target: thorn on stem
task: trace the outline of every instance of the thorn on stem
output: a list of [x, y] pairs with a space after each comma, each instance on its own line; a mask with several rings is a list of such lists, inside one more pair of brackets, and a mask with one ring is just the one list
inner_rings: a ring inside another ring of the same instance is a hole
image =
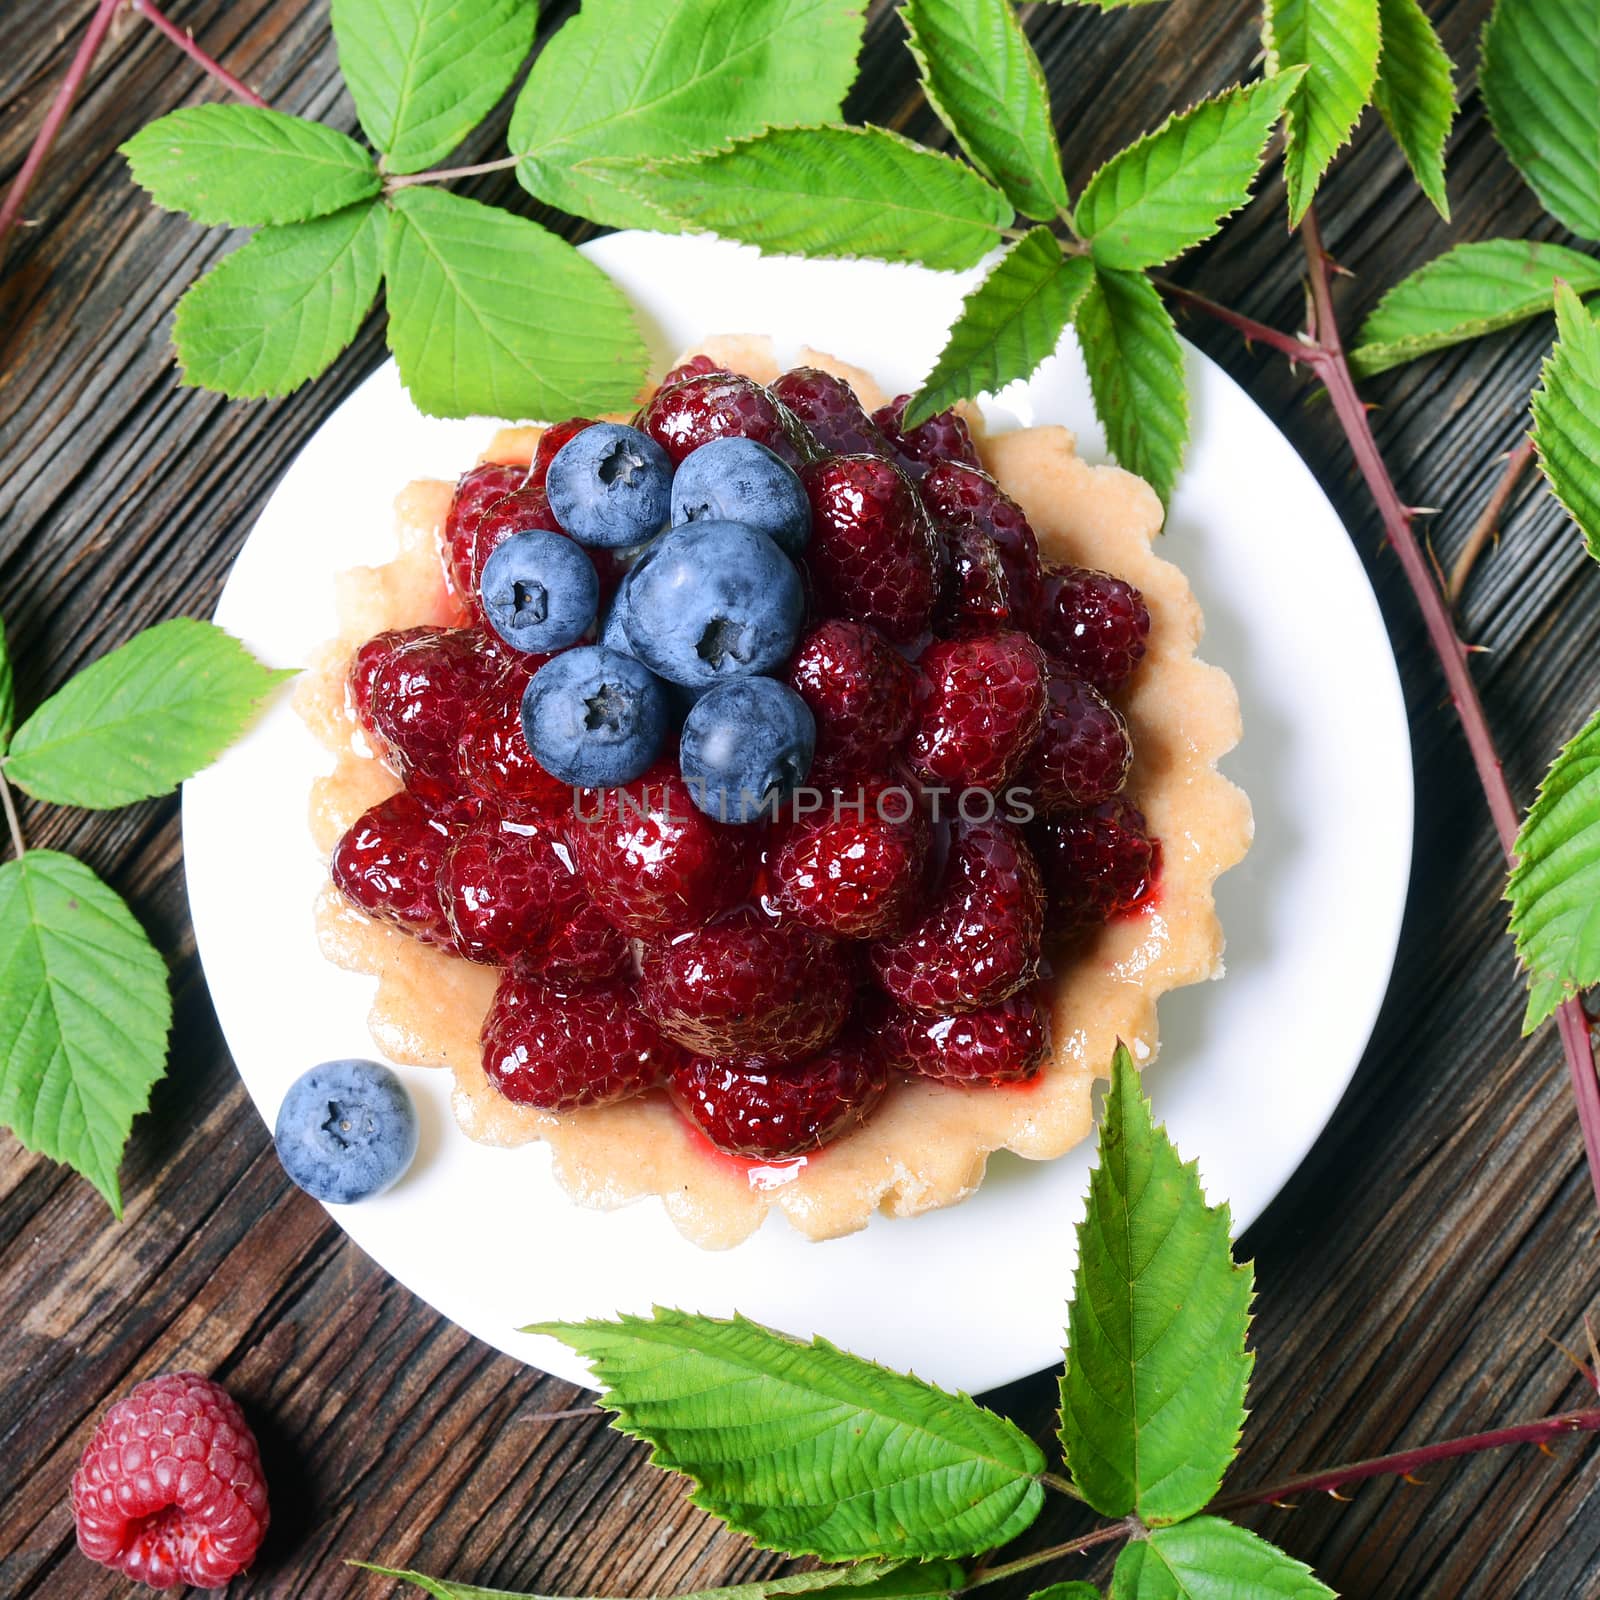
[[1539, 1451], [1546, 1456], [1555, 1459], [1555, 1453], [1547, 1442], [1540, 1441], [1538, 1445]]
[[1423, 1480], [1408, 1472], [1403, 1475], [1403, 1481], [1409, 1485], [1418, 1487], [1422, 1487], [1426, 1486], [1426, 1480]]
[[1352, 1498], [1339, 1492], [1338, 1488], [1330, 1487], [1326, 1491], [1331, 1498], [1342, 1503], [1350, 1503]]

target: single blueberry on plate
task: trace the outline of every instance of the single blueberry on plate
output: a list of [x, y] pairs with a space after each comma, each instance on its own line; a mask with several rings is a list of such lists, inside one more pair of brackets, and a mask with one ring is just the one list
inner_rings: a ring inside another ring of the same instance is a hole
[[803, 619], [804, 594], [797, 570], [772, 540], [759, 531], [729, 522], [694, 522], [662, 535], [629, 586], [624, 626], [634, 655], [671, 682], [694, 688], [776, 670], [792, 652]]
[[656, 534], [667, 522], [671, 503], [672, 463], [662, 447], [642, 432], [622, 424], [595, 423], [579, 432], [556, 453], [547, 471], [546, 492], [551, 509], [563, 529], [581, 544], [607, 548], [621, 548], [641, 543]]
[[666, 688], [646, 666], [620, 651], [593, 644], [566, 651], [542, 665], [532, 676], [522, 698], [522, 722], [525, 738], [535, 759], [555, 778], [578, 787], [604, 787], [628, 783], [643, 773], [654, 760], [666, 736], [670, 718]]
[[689, 522], [734, 521], [765, 533], [790, 557], [800, 556], [810, 535], [810, 502], [798, 475], [770, 449], [753, 439], [732, 436], [714, 439], [691, 452], [680, 464], [672, 485], [671, 520], [675, 527]]
[[772, 816], [779, 802], [803, 782], [810, 770], [815, 745], [816, 725], [809, 707], [793, 689], [775, 679], [755, 677], [717, 685], [699, 699], [685, 719], [680, 742], [680, 770], [696, 807], [724, 822], [746, 823]]
[[347, 1059], [325, 1062], [306, 1071], [290, 1086], [278, 1113], [274, 1133], [275, 1150], [287, 1174], [296, 1185], [320, 1201], [348, 1205], [387, 1190], [410, 1166], [418, 1144], [418, 1124], [412, 1100], [397, 1075], [388, 1067], [368, 1060]]
[[570, 537], [545, 530], [530, 530], [510, 536], [495, 549], [484, 565], [479, 594], [488, 623], [504, 642], [518, 651], [547, 653], [562, 650], [580, 639], [596, 619], [600, 590], [598, 574], [590, 557]]

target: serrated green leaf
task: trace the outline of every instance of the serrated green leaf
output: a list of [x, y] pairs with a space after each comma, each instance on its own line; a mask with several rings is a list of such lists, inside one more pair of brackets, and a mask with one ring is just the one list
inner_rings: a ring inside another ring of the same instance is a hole
[[1195, 1517], [1176, 1526], [1154, 1530], [1147, 1539], [1134, 1539], [1121, 1551], [1114, 1572], [1109, 1600], [1336, 1600], [1336, 1596], [1306, 1566], [1252, 1532], [1214, 1517]]
[[956, 1557], [982, 1552], [1014, 1538], [1035, 1519], [1042, 1501], [1043, 1454], [1016, 1426], [972, 1401], [849, 1355], [821, 1339], [808, 1345], [740, 1318], [725, 1321], [658, 1308], [652, 1319], [625, 1315], [616, 1322], [540, 1325], [528, 1330], [555, 1336], [590, 1360], [606, 1406], [618, 1412], [617, 1428], [652, 1443], [655, 1464], [688, 1474], [698, 1485], [691, 1500], [765, 1547], [835, 1561], [877, 1556]]
[[636, 399], [648, 368], [648, 354], [630, 302], [605, 274], [567, 243], [538, 224], [444, 190], [411, 186], [394, 193], [385, 263], [389, 343], [413, 402], [427, 414], [545, 420], [628, 408]]
[[1373, 99], [1425, 195], [1444, 219], [1450, 218], [1443, 153], [1456, 112], [1452, 64], [1433, 25], [1416, 0], [1379, 0], [1381, 51]]
[[283, 396], [322, 372], [354, 338], [377, 295], [381, 281], [387, 212], [381, 204], [369, 203], [310, 221], [262, 230], [191, 285], [179, 301], [172, 332], [185, 384], [209, 388], [236, 400]]
[[332, 0], [332, 19], [341, 72], [354, 99], [361, 124], [391, 172], [417, 173], [443, 160], [487, 114], [509, 88], [532, 47], [537, 20], [536, 0]]
[[699, 158], [657, 163], [598, 161], [590, 166], [679, 228], [712, 232], [756, 246], [768, 254], [789, 253], [820, 257], [866, 256], [893, 261], [914, 260], [942, 270], [970, 267], [997, 244], [1013, 212], [1003, 196], [969, 166], [878, 127], [782, 128]]
[[1498, 0], [1483, 35], [1479, 83], [1497, 138], [1547, 210], [1577, 235], [1600, 241], [1600, 9], [1593, 0]]
[[1155, 1126], [1130, 1055], [1119, 1043], [1105, 1106], [1087, 1210], [1078, 1232], [1079, 1254], [1069, 1315], [1070, 1339], [1061, 1386], [1062, 1444], [1074, 1483], [1092, 1507], [1109, 1518], [1136, 1514], [1150, 1527], [1189, 1518], [1212, 1500], [1237, 1449], [1253, 1357], [1245, 1348], [1254, 1273], [1232, 1261], [1229, 1208], [1207, 1206], [1194, 1163], [1183, 1163], [1163, 1129]]
[[274, 687], [293, 674], [264, 667], [237, 640], [210, 622], [175, 618], [153, 626], [81, 670], [27, 719], [16, 733], [5, 762], [6, 778], [40, 800], [92, 809], [110, 809], [165, 794], [210, 763], [244, 731]]
[[1558, 339], [1542, 370], [1541, 384], [1532, 397], [1533, 440], [1542, 469], [1555, 494], [1579, 528], [1591, 556], [1600, 561], [1600, 324], [1565, 282], [1556, 289], [1555, 305]]
[[835, 121], [855, 73], [864, 17], [864, 0], [614, 0], [585, 0], [582, 10], [544, 47], [517, 101], [508, 138], [522, 184], [543, 200], [607, 225], [660, 228], [660, 216], [585, 164], [597, 158], [670, 159], [711, 150], [777, 125]]
[[1044, 73], [1009, 0], [910, 0], [901, 12], [928, 102], [976, 166], [1000, 187], [1017, 211], [1034, 219], [1048, 219], [1068, 211], [1069, 201]]
[[1376, 83], [1380, 46], [1378, 0], [1266, 0], [1263, 29], [1269, 76], [1298, 65], [1308, 69], [1289, 99], [1284, 160], [1291, 226], [1298, 225], [1331, 161], [1350, 137]]
[[962, 310], [926, 382], [906, 407], [904, 426], [912, 427], [962, 399], [995, 392], [1015, 379], [1028, 377], [1056, 348], [1061, 335], [1093, 279], [1094, 267], [1085, 256], [1066, 257], [1048, 227], [1035, 227], [1009, 250], [964, 301]]
[[121, 147], [134, 179], [158, 205], [208, 225], [251, 226], [292, 223], [330, 213], [378, 194], [382, 181], [370, 154], [346, 135], [316, 122], [253, 106], [216, 104], [178, 109], [145, 126]]
[[[1030, 1600], [1102, 1600], [1101, 1592], [1092, 1584], [1078, 1579], [1048, 1586], [1030, 1596]], [[1137, 0], [1128, 0], [1128, 3], [1137, 3]]]
[[1188, 437], [1188, 404], [1184, 358], [1173, 321], [1158, 293], [1143, 274], [1096, 268], [1094, 281], [1077, 306], [1074, 323], [1088, 371], [1095, 411], [1104, 428], [1111, 451], [1120, 465], [1148, 480], [1165, 504], [1170, 500]]
[[121, 899], [78, 860], [55, 851], [33, 850], [0, 866], [0, 1078], [0, 1123], [10, 1128], [26, 1147], [71, 1166], [96, 1186], [118, 1217], [122, 1216], [118, 1170], [134, 1116], [147, 1107], [150, 1088], [164, 1072], [171, 1008], [165, 964]]
[[1247, 202], [1270, 134], [1305, 71], [1287, 67], [1275, 76], [1229, 90], [1168, 119], [1161, 127], [1110, 158], [1088, 181], [1076, 208], [1076, 228], [1091, 243], [1096, 261], [1107, 267], [1130, 271], [1160, 265], [1215, 234], [1224, 219]]
[[15, 700], [14, 675], [8, 648], [3, 618], [0, 618], [0, 757], [6, 753], [15, 724]]
[[1412, 273], [1385, 294], [1361, 328], [1350, 362], [1358, 376], [1370, 376], [1432, 352], [1512, 325], [1552, 309], [1556, 280], [1565, 280], [1582, 294], [1600, 288], [1600, 261], [1557, 244], [1497, 239], [1459, 245]]

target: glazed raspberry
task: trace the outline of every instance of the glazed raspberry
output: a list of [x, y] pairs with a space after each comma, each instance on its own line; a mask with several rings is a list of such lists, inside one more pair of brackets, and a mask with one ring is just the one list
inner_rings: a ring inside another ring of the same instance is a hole
[[762, 386], [743, 376], [714, 371], [693, 376], [658, 390], [639, 413], [634, 425], [662, 445], [675, 466], [700, 445], [727, 435], [751, 438], [764, 445], [795, 467], [810, 454], [810, 442], [798, 420]]
[[1107, 693], [1123, 685], [1145, 655], [1151, 618], [1140, 591], [1121, 579], [1091, 569], [1069, 568], [1044, 575], [1037, 634], [1047, 650], [1060, 658], [1070, 671]]
[[990, 476], [975, 465], [946, 460], [933, 466], [920, 483], [921, 494], [936, 523], [947, 530], [972, 527], [992, 539], [1006, 576], [1007, 596], [1016, 624], [1032, 630], [1040, 609], [1041, 567], [1036, 536], [1021, 507]]
[[573, 789], [546, 771], [534, 758], [526, 742], [521, 719], [521, 702], [529, 675], [549, 657], [535, 654], [513, 664], [499, 681], [470, 706], [463, 721], [458, 746], [458, 767], [466, 789], [518, 819], [568, 813], [573, 805]]
[[505, 966], [527, 951], [536, 950], [563, 929], [585, 904], [584, 892], [561, 832], [553, 826], [506, 823], [491, 813], [464, 829], [446, 852], [439, 876], [439, 895], [449, 919], [457, 952], [470, 960]]
[[910, 1072], [951, 1084], [976, 1085], [1025, 1081], [1035, 1076], [1050, 1051], [1049, 1018], [1032, 993], [1024, 992], [982, 1009], [955, 1015], [929, 1015], [891, 1007], [876, 1029], [875, 1040], [886, 1064], [891, 1070]]
[[485, 510], [475, 526], [469, 557], [469, 587], [466, 596], [472, 616], [482, 618], [480, 590], [484, 567], [490, 556], [506, 539], [517, 533], [539, 530], [558, 533], [562, 531], [551, 510], [544, 488], [537, 485], [526, 485], [497, 500]]
[[941, 412], [909, 431], [902, 430], [902, 421], [909, 395], [902, 395], [872, 414], [872, 420], [887, 441], [900, 465], [915, 479], [919, 479], [937, 463], [950, 461], [979, 466], [979, 458], [965, 420], [954, 409]]
[[586, 795], [571, 819], [567, 835], [590, 897], [598, 909], [624, 931], [646, 937], [678, 932], [705, 922], [745, 900], [755, 865], [756, 830], [715, 821], [696, 808], [671, 756], [659, 761], [634, 783]]
[[454, 937], [437, 888], [440, 870], [454, 830], [404, 790], [370, 807], [345, 833], [333, 850], [330, 869], [334, 884], [353, 905], [370, 915], [402, 927], [425, 943], [449, 947]]
[[366, 641], [353, 655], [346, 679], [346, 704], [350, 712], [364, 732], [370, 736], [374, 732], [371, 717], [372, 694], [377, 673], [396, 649], [417, 639], [448, 631], [442, 628], [418, 626], [405, 629], [385, 631]]
[[219, 1385], [193, 1372], [178, 1372], [142, 1381], [102, 1416], [71, 1480], [71, 1498], [79, 1548], [90, 1559], [157, 1590], [185, 1584], [217, 1590], [251, 1565], [269, 1523], [268, 1497], [257, 1442], [237, 1402]]
[[564, 989], [508, 971], [502, 979], [482, 1029], [483, 1064], [490, 1083], [509, 1100], [551, 1112], [625, 1100], [663, 1083], [683, 1057], [639, 1009], [631, 983], [621, 979]]
[[524, 952], [515, 965], [523, 976], [541, 979], [558, 987], [592, 983], [619, 975], [632, 958], [628, 937], [591, 904], [585, 903], [573, 918], [534, 950]]
[[661, 387], [666, 387], [690, 377], [727, 373], [728, 369], [724, 367], [708, 354], [697, 353], [669, 370], [662, 379]]
[[473, 542], [479, 520], [490, 505], [522, 486], [528, 470], [525, 466], [490, 463], [475, 468], [463, 475], [458, 484], [444, 524], [443, 547], [446, 574], [452, 591], [470, 606], [477, 588], [472, 560]]
[[812, 536], [805, 555], [821, 608], [827, 613], [873, 624], [892, 641], [909, 645], [927, 630], [937, 596], [939, 573], [938, 551], [932, 526], [909, 479], [890, 462], [874, 455], [831, 456], [801, 470], [813, 511]]
[[919, 659], [915, 722], [908, 754], [913, 769], [927, 784], [997, 790], [1018, 771], [1042, 724], [1046, 701], [1046, 659], [1031, 637], [1009, 630], [934, 642]]
[[1031, 803], [1038, 812], [1049, 812], [1093, 806], [1118, 794], [1126, 780], [1133, 755], [1127, 722], [1096, 688], [1070, 675], [1058, 661], [1048, 663], [1047, 701], [1043, 725], [1018, 774], [1018, 784], [1029, 790]]
[[997, 1004], [1032, 981], [1038, 968], [1044, 901], [1038, 867], [1021, 835], [1010, 824], [997, 820], [956, 826], [942, 884], [930, 910], [901, 937], [872, 946], [871, 965], [881, 987], [904, 1006], [936, 1013], [957, 1013]]
[[550, 426], [541, 434], [527, 478], [528, 485], [544, 490], [550, 463], [562, 447], [578, 434], [594, 424], [595, 418], [573, 418]]
[[845, 938], [872, 939], [895, 933], [905, 926], [923, 887], [928, 847], [928, 824], [906, 789], [884, 794], [868, 787], [833, 797], [822, 814], [776, 828], [769, 866], [773, 897], [782, 912], [822, 932]]
[[1150, 835], [1143, 813], [1120, 797], [1089, 810], [1044, 818], [1032, 829], [1032, 839], [1052, 910], [1052, 923], [1068, 929], [1089, 929], [1140, 907], [1149, 899], [1160, 875], [1161, 842]]
[[799, 1060], [823, 1048], [836, 1035], [850, 1010], [854, 976], [840, 946], [790, 921], [774, 921], [748, 908], [674, 939], [646, 943], [642, 956], [639, 1003], [667, 1035], [697, 1054], [723, 1059], [759, 1055], [775, 1063]]
[[913, 718], [914, 670], [875, 629], [863, 623], [839, 619], [824, 622], [803, 637], [790, 668], [790, 682], [811, 709], [817, 725], [813, 778], [822, 780], [861, 775], [882, 769], [909, 734]]
[[890, 446], [861, 405], [849, 383], [817, 368], [802, 367], [783, 373], [771, 386], [771, 392], [798, 418], [823, 450], [833, 454], [890, 456]]
[[672, 1095], [685, 1116], [716, 1146], [727, 1153], [767, 1160], [785, 1160], [818, 1150], [864, 1123], [883, 1094], [887, 1076], [869, 1044], [856, 1033], [809, 1060], [776, 1068], [758, 1060], [726, 1064], [698, 1058], [674, 1072], [671, 1082]]
[[943, 579], [935, 625], [942, 632], [990, 629], [1007, 625], [1012, 619], [1009, 586], [995, 539], [978, 527], [947, 525], [941, 531], [944, 550]]

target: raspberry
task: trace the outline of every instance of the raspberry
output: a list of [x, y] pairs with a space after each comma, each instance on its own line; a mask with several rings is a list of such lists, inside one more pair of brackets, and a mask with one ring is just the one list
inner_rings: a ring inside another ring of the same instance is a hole
[[573, 789], [546, 771], [530, 752], [522, 726], [521, 703], [529, 676], [550, 657], [534, 654], [512, 664], [501, 679], [469, 707], [462, 723], [458, 746], [458, 767], [466, 788], [517, 820], [556, 815], [572, 809]]
[[1126, 682], [1145, 654], [1151, 618], [1140, 591], [1121, 579], [1091, 569], [1071, 568], [1048, 572], [1043, 579], [1037, 633], [1044, 648], [1061, 659], [1069, 671], [1108, 694]]
[[699, 446], [717, 438], [731, 435], [751, 438], [768, 447], [792, 466], [797, 466], [811, 453], [810, 441], [798, 420], [762, 386], [743, 376], [714, 371], [693, 376], [658, 390], [637, 415], [634, 425], [662, 445], [675, 466]]
[[945, 529], [975, 528], [993, 541], [1006, 577], [1008, 601], [1016, 624], [1032, 630], [1040, 608], [1041, 570], [1037, 539], [1021, 507], [1003, 491], [995, 480], [974, 464], [946, 460], [933, 466], [920, 483], [921, 493], [932, 517]]
[[872, 946], [871, 965], [881, 987], [902, 1005], [928, 1012], [957, 1013], [995, 1005], [1032, 981], [1038, 969], [1044, 901], [1038, 867], [1019, 833], [1006, 822], [994, 820], [956, 826], [943, 882], [931, 909], [899, 939]]
[[594, 418], [574, 418], [550, 426], [541, 434], [527, 478], [527, 485], [544, 490], [550, 463], [563, 446], [578, 434], [594, 424]]
[[913, 479], [920, 479], [937, 463], [950, 461], [979, 466], [979, 458], [965, 420], [953, 409], [941, 412], [909, 431], [902, 429], [902, 421], [909, 395], [901, 395], [872, 414], [872, 420], [888, 442], [895, 458]]
[[646, 943], [642, 957], [640, 1004], [667, 1035], [697, 1054], [720, 1058], [761, 1055], [774, 1064], [799, 1060], [823, 1048], [839, 1030], [850, 1010], [854, 978], [840, 946], [790, 921], [775, 922], [748, 908], [672, 940]]
[[539, 978], [558, 987], [596, 982], [619, 975], [632, 957], [628, 937], [591, 904], [585, 903], [575, 916], [533, 951], [525, 951], [515, 964], [521, 976]]
[[253, 1562], [269, 1523], [268, 1497], [257, 1442], [238, 1404], [222, 1387], [196, 1373], [184, 1371], [141, 1381], [102, 1416], [71, 1480], [71, 1498], [79, 1548], [90, 1559], [157, 1590], [187, 1584], [206, 1589], [221, 1588]]
[[681, 1111], [713, 1144], [727, 1153], [767, 1160], [785, 1160], [818, 1150], [864, 1123], [886, 1089], [886, 1074], [868, 1043], [858, 1033], [803, 1062], [777, 1068], [759, 1060], [726, 1064], [698, 1058], [674, 1071], [670, 1088]]
[[776, 903], [786, 912], [812, 928], [844, 938], [876, 939], [904, 928], [922, 884], [928, 849], [928, 827], [905, 790], [882, 799], [874, 789], [861, 788], [845, 799], [836, 798], [829, 813], [792, 824], [778, 831], [769, 867]]
[[1004, 626], [1012, 620], [1009, 587], [997, 544], [989, 534], [977, 527], [946, 525], [942, 531], [944, 547], [944, 581], [935, 625], [948, 632]]
[[446, 575], [453, 592], [471, 607], [477, 588], [472, 559], [473, 544], [478, 522], [486, 510], [499, 499], [521, 487], [527, 475], [527, 467], [490, 463], [472, 469], [459, 479], [443, 528], [443, 551]]
[[544, 488], [538, 485], [526, 485], [495, 501], [479, 518], [474, 529], [468, 564], [469, 587], [466, 597], [469, 609], [475, 618], [482, 618], [480, 592], [484, 567], [496, 548], [514, 534], [538, 530], [563, 533], [552, 512]]
[[401, 927], [425, 943], [450, 947], [454, 936], [440, 898], [438, 882], [444, 855], [452, 840], [452, 828], [430, 812], [413, 796], [403, 791], [371, 806], [344, 834], [333, 851], [329, 869], [335, 886], [352, 904], [368, 914]]
[[881, 769], [909, 734], [913, 718], [914, 671], [874, 628], [859, 622], [832, 619], [811, 630], [802, 640], [790, 666], [790, 682], [811, 709], [818, 728], [812, 776], [816, 779], [862, 774]]
[[561, 988], [509, 971], [502, 979], [482, 1030], [483, 1066], [491, 1084], [510, 1101], [549, 1111], [563, 1111], [631, 1098], [662, 1083], [683, 1058], [639, 1009], [631, 984], [618, 978], [589, 986]]
[[891, 1007], [876, 1031], [877, 1045], [888, 1067], [957, 1085], [979, 1085], [1026, 1081], [1035, 1076], [1050, 1051], [1050, 1018], [1034, 997], [1024, 991], [983, 1009], [955, 1015], [926, 1015]]
[[371, 737], [374, 732], [371, 717], [373, 687], [379, 670], [398, 648], [417, 639], [444, 632], [449, 630], [428, 626], [417, 626], [411, 628], [385, 631], [367, 640], [353, 655], [346, 677], [346, 704], [360, 727]]
[[1032, 837], [1054, 917], [1067, 929], [1088, 929], [1139, 908], [1152, 896], [1161, 868], [1161, 842], [1150, 835], [1143, 813], [1120, 797], [1089, 810], [1047, 817], [1034, 826]]
[[1016, 772], [1041, 729], [1046, 703], [1046, 669], [1043, 654], [1029, 636], [1013, 630], [934, 642], [919, 659], [916, 719], [908, 755], [914, 771], [928, 784], [998, 790]]
[[439, 895], [453, 931], [455, 950], [469, 960], [507, 966], [526, 950], [536, 949], [562, 929], [584, 905], [583, 889], [561, 834], [554, 827], [505, 823], [491, 813], [465, 829], [446, 852], [439, 875]]
[[771, 386], [771, 393], [797, 416], [822, 449], [833, 454], [890, 456], [890, 445], [862, 407], [850, 385], [838, 377], [813, 367], [801, 367], [782, 374]]
[[678, 932], [698, 925], [745, 900], [755, 865], [756, 831], [714, 820], [697, 809], [671, 757], [660, 760], [632, 784], [607, 789], [585, 799], [569, 825], [568, 837], [588, 892], [596, 907], [622, 930], [647, 937]]
[[896, 643], [910, 644], [927, 630], [937, 594], [939, 572], [938, 551], [932, 526], [909, 479], [890, 462], [874, 455], [831, 456], [801, 470], [813, 512], [812, 536], [805, 555], [823, 611], [871, 623]]
[[661, 387], [665, 388], [690, 377], [727, 373], [728, 369], [722, 366], [710, 355], [703, 353], [698, 353], [689, 357], [683, 362], [669, 369], [662, 380]]
[[1118, 793], [1125, 783], [1133, 754], [1127, 722], [1096, 688], [1067, 673], [1057, 661], [1048, 667], [1047, 700], [1043, 725], [1018, 774], [1018, 783], [1031, 791], [1030, 797], [1035, 810], [1048, 812], [1096, 805]]

